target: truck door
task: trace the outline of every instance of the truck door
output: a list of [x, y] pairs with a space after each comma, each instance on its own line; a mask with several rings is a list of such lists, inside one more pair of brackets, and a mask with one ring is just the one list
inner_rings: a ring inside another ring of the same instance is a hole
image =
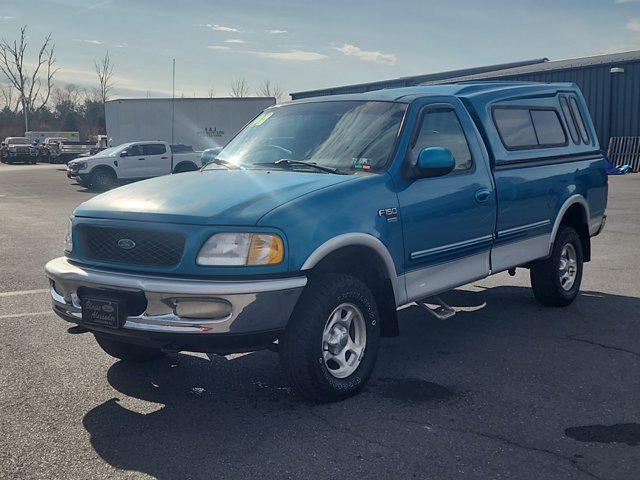
[[490, 273], [490, 255], [496, 218], [496, 197], [486, 151], [474, 124], [461, 102], [448, 96], [445, 101], [429, 100], [413, 106], [419, 108], [405, 161], [415, 161], [420, 151], [427, 147], [443, 147], [451, 151], [455, 161], [455, 170], [442, 177], [410, 179], [398, 193], [403, 228], [405, 251], [405, 275], [408, 300], [416, 300], [486, 276]]
[[150, 144], [143, 144], [143, 151], [145, 158], [145, 162], [146, 172], [145, 177], [154, 177], [171, 173], [171, 153], [167, 151], [166, 145], [162, 143], [152, 143]]
[[126, 155], [119, 157], [117, 171], [118, 178], [129, 179], [142, 178], [146, 176], [146, 164], [145, 166], [146, 159], [143, 154], [142, 144], [132, 144], [126, 150]]

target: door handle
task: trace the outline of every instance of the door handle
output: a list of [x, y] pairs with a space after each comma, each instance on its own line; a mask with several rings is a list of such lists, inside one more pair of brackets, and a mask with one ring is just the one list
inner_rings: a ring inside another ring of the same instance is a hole
[[475, 198], [478, 203], [484, 203], [488, 201], [491, 195], [491, 193], [489, 189], [481, 189], [475, 192]]
[[161, 159], [168, 159], [168, 157], [161, 157]]
[[139, 161], [143, 161], [146, 159], [144, 158], [138, 158]]

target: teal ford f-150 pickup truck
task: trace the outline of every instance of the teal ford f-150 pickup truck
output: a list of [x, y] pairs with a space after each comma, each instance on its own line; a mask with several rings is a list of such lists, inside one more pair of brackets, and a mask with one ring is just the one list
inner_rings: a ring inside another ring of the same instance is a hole
[[415, 301], [440, 318], [447, 318], [455, 312], [435, 295], [498, 272], [522, 267], [530, 269], [534, 296], [546, 306], [568, 306], [577, 296], [585, 263], [591, 259], [591, 239], [604, 227], [608, 185], [604, 160], [582, 94], [575, 85], [498, 82], [415, 87], [299, 101], [268, 108], [245, 127], [208, 165], [196, 172], [166, 176], [115, 189], [81, 204], [71, 217], [65, 255], [46, 264], [55, 313], [91, 333], [106, 352], [126, 361], [150, 360], [180, 350], [225, 353], [277, 348], [288, 379], [297, 394], [319, 401], [337, 400], [360, 390], [374, 368], [380, 337], [398, 335], [397, 308]]

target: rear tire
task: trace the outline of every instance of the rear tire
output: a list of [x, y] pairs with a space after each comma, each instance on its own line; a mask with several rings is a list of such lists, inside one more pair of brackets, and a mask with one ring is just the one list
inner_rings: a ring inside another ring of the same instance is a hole
[[92, 189], [99, 191], [107, 191], [115, 186], [116, 179], [113, 173], [107, 170], [102, 169], [92, 173], [90, 177], [89, 184]]
[[559, 228], [554, 242], [552, 254], [549, 258], [535, 262], [530, 271], [531, 283], [534, 295], [538, 302], [546, 306], [561, 307], [570, 305], [575, 299], [579, 291], [583, 272], [583, 252], [579, 234], [571, 227], [563, 225]]
[[305, 399], [317, 402], [335, 401], [355, 394], [364, 386], [373, 370], [376, 360], [380, 336], [380, 321], [375, 301], [372, 294], [365, 284], [357, 278], [342, 274], [328, 274], [311, 279], [298, 301], [284, 334], [279, 340], [280, 362], [294, 392]]
[[102, 350], [112, 357], [125, 361], [139, 363], [152, 361], [164, 357], [166, 354], [161, 350], [157, 348], [143, 346], [117, 341], [99, 334], [94, 334], [96, 341]]

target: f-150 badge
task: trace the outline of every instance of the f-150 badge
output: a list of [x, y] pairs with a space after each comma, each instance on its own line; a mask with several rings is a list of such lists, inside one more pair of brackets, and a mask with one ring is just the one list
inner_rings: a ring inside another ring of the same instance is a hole
[[390, 208], [386, 208], [378, 210], [378, 216], [386, 219], [386, 221], [390, 223], [392, 222], [396, 222], [398, 218], [398, 210], [395, 206]]

